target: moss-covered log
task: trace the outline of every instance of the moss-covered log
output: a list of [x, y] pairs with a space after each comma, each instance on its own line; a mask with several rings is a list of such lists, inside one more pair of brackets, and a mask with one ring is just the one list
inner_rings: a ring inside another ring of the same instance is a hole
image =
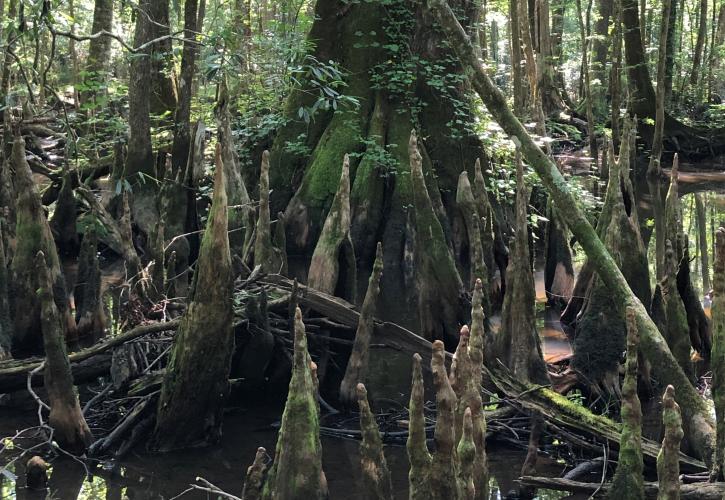
[[355, 336], [354, 343], [340, 388], [339, 395], [341, 401], [349, 408], [358, 398], [356, 391], [357, 384], [366, 380], [369, 355], [369, 345], [374, 329], [374, 317], [378, 298], [380, 291], [380, 281], [383, 270], [383, 257], [382, 246], [379, 242], [377, 249], [376, 258], [372, 273], [370, 277]]
[[265, 474], [267, 467], [266, 459], [267, 457], [267, 452], [265, 448], [259, 447], [256, 452], [254, 460], [252, 464], [247, 470], [245, 482], [242, 494], [242, 500], [261, 500]]
[[46, 356], [44, 378], [49, 401], [50, 411], [48, 423], [54, 431], [53, 437], [64, 449], [81, 455], [91, 443], [93, 438], [80, 408], [77, 394], [73, 382], [70, 365], [65, 345], [65, 320], [56, 306], [53, 291], [52, 269], [48, 267], [43, 252], [38, 251], [33, 268], [38, 288], [37, 292], [41, 308], [41, 325], [44, 347]]
[[663, 405], [662, 416], [664, 428], [664, 436], [661, 449], [657, 459], [657, 468], [659, 487], [658, 500], [680, 500], [679, 455], [680, 444], [683, 437], [682, 422], [680, 408], [675, 399], [675, 390], [672, 385], [668, 385], [662, 399]]
[[[272, 235], [269, 198], [270, 191], [269, 188], [269, 152], [265, 150], [262, 155], [259, 183], [259, 211], [256, 224], [256, 234], [254, 242], [254, 258], [255, 266], [260, 264], [262, 272], [267, 273], [272, 273], [285, 274], [286, 260], [282, 254], [285, 250], [284, 248], [277, 248], [272, 241]], [[279, 221], [276, 223], [280, 224], [283, 222]]]
[[154, 436], [154, 448], [164, 450], [209, 444], [220, 439], [224, 403], [228, 392], [228, 379], [234, 343], [233, 331], [232, 284], [231, 256], [227, 222], [227, 199], [225, 177], [225, 169], [217, 167], [215, 174], [214, 193], [207, 225], [202, 242], [189, 305], [181, 321], [165, 376], [159, 401]]
[[337, 190], [314, 251], [308, 273], [308, 285], [325, 293], [342, 296], [353, 300], [356, 289], [356, 260], [350, 234], [351, 215], [350, 208], [350, 158], [345, 154], [343, 161], [343, 165]]
[[717, 427], [716, 432], [716, 457], [713, 469], [713, 479], [722, 480], [725, 473], [725, 229], [719, 228], [716, 233], [714, 265], [713, 294], [711, 310], [713, 337], [711, 364], [713, 373], [712, 380], [712, 393], [715, 407]]
[[642, 410], [637, 391], [638, 363], [638, 346], [639, 342], [634, 309], [628, 308], [626, 312], [627, 334], [627, 349], [625, 375], [622, 391], [621, 413], [622, 425], [618, 462], [609, 496], [611, 499], [624, 498], [635, 500], [644, 498], [643, 471], [643, 460], [641, 447], [642, 429]]
[[103, 301], [100, 265], [98, 258], [98, 239], [95, 227], [89, 227], [84, 234], [78, 261], [78, 274], [76, 284], [74, 288], [74, 298], [76, 309], [76, 322], [79, 336], [89, 334], [96, 338], [104, 332], [107, 324], [107, 319]]
[[327, 498], [327, 484], [322, 467], [322, 452], [319, 433], [319, 412], [315, 377], [313, 376], [311, 359], [307, 349], [307, 340], [301, 311], [298, 307], [295, 312], [294, 327], [294, 350], [292, 376], [278, 437], [274, 460], [264, 488], [263, 498], [270, 500], [321, 499]]
[[521, 380], [542, 384], [549, 383], [548, 372], [542, 354], [539, 336], [536, 326], [535, 301], [535, 287], [530, 255], [527, 212], [529, 197], [529, 192], [524, 180], [524, 168], [519, 149], [516, 151], [516, 220], [515, 225], [516, 233], [507, 271], [508, 283], [502, 311], [501, 328], [495, 336], [494, 347], [494, 354]]
[[360, 412], [360, 424], [362, 436], [360, 447], [360, 457], [363, 476], [363, 484], [362, 499], [367, 500], [393, 500], [393, 491], [390, 473], [384, 453], [382, 441], [375, 417], [370, 408], [367, 398], [367, 392], [365, 386], [361, 383], [356, 386], [356, 395]]
[[691, 384], [667, 346], [657, 327], [649, 316], [647, 310], [635, 294], [624, 276], [578, 205], [575, 198], [557, 167], [535, 143], [520, 122], [508, 107], [505, 97], [492, 81], [477, 57], [475, 49], [468, 36], [445, 0], [427, 0], [429, 5], [465, 68], [472, 85], [503, 130], [521, 141], [523, 154], [536, 171], [559, 210], [568, 214], [568, 226], [592, 262], [596, 271], [607, 286], [619, 307], [634, 306], [643, 355], [651, 362], [654, 376], [662, 383], [672, 384], [680, 388], [680, 399], [685, 417], [691, 428], [688, 438], [693, 447], [707, 463], [711, 463], [714, 452], [714, 424], [704, 400]]
[[15, 171], [15, 188], [17, 193], [16, 210], [16, 249], [10, 268], [10, 295], [11, 315], [14, 319], [12, 350], [15, 356], [41, 353], [43, 343], [40, 312], [41, 304], [36, 292], [36, 269], [35, 260], [38, 252], [42, 251], [46, 258], [53, 286], [52, 291], [59, 314], [65, 324], [64, 335], [75, 336], [75, 323], [70, 312], [66, 287], [53, 237], [41, 203], [38, 191], [25, 155], [25, 143], [22, 137], [16, 136], [13, 145], [12, 160]]

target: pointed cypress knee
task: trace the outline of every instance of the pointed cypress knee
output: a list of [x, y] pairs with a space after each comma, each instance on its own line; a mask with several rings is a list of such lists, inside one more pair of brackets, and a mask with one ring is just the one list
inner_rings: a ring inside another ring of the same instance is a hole
[[714, 286], [711, 310], [713, 338], [711, 365], [713, 373], [712, 380], [712, 392], [716, 416], [716, 452], [715, 465], [713, 469], [713, 479], [722, 480], [725, 473], [725, 229], [721, 227], [715, 233], [716, 242], [715, 248], [713, 285]]
[[473, 475], [477, 500], [488, 500], [489, 494], [489, 476], [485, 443], [487, 425], [483, 408], [480, 390], [483, 382], [483, 368], [485, 356], [484, 350], [485, 342], [485, 328], [486, 320], [482, 306], [483, 288], [481, 280], [477, 280], [473, 291], [471, 316], [472, 318], [468, 350], [471, 363], [471, 380], [466, 397], [472, 410], [473, 430], [473, 436], [476, 447], [476, 452]]
[[380, 291], [380, 282], [383, 270], [383, 257], [382, 246], [378, 242], [376, 256], [362, 308], [350, 357], [346, 368], [344, 377], [340, 385], [340, 400], [346, 407], [351, 407], [357, 399], [356, 388], [358, 383], [365, 382], [369, 357], [369, 346], [374, 330], [374, 319], [376, 304]]
[[[323, 228], [313, 253], [308, 275], [308, 285], [322, 292], [334, 295], [337, 288], [342, 284], [342, 294], [354, 302], [356, 283], [356, 267], [354, 250], [350, 236], [351, 213], [350, 206], [350, 163], [348, 155], [345, 155], [338, 189], [324, 223]], [[347, 283], [338, 283], [341, 276], [347, 277]], [[344, 262], [345, 270], [341, 273], [340, 262]]]
[[227, 200], [224, 168], [217, 168], [215, 173], [214, 192], [206, 229], [203, 237], [194, 280], [195, 284], [187, 310], [181, 320], [163, 383], [158, 407], [154, 441], [156, 449], [165, 451], [179, 448], [202, 445], [217, 441], [220, 437], [224, 404], [228, 391], [228, 378], [233, 347], [232, 271], [227, 219]]
[[457, 480], [458, 468], [456, 457], [455, 422], [455, 414], [456, 396], [450, 384], [445, 365], [445, 353], [443, 341], [434, 341], [431, 364], [436, 395], [436, 422], [434, 438], [436, 447], [431, 466], [430, 479], [430, 498], [437, 500], [453, 499], [458, 498]]
[[75, 323], [69, 309], [66, 286], [52, 233], [43, 209], [36, 184], [33, 180], [31, 171], [25, 156], [25, 143], [23, 137], [16, 137], [12, 148], [12, 162], [15, 168], [15, 186], [17, 194], [16, 207], [16, 249], [10, 268], [10, 291], [11, 315], [14, 319], [14, 326], [12, 352], [19, 355], [37, 354], [42, 352], [43, 339], [41, 332], [40, 302], [36, 292], [35, 260], [38, 251], [42, 251], [45, 256], [52, 285], [53, 296], [60, 316], [65, 324], [65, 334], [72, 337], [75, 333]]
[[360, 456], [363, 478], [363, 488], [362, 497], [366, 500], [393, 500], [393, 493], [390, 472], [388, 468], [383, 449], [383, 445], [377, 423], [368, 403], [366, 387], [361, 383], [356, 386], [357, 400], [359, 405], [362, 440], [360, 446]]
[[322, 466], [322, 452], [319, 433], [319, 414], [316, 383], [308, 350], [305, 330], [300, 309], [296, 307], [294, 323], [294, 349], [292, 375], [277, 441], [274, 461], [264, 488], [263, 498], [271, 500], [322, 499], [327, 498], [327, 485]]
[[280, 255], [280, 250], [274, 247], [272, 240], [269, 194], [269, 170], [270, 166], [269, 155], [269, 151], [265, 150], [262, 155], [259, 183], [259, 211], [256, 228], [256, 235], [254, 245], [254, 256], [255, 266], [260, 265], [263, 273], [280, 273], [283, 264]]
[[641, 447], [642, 435], [642, 413], [640, 401], [637, 394], [638, 356], [639, 337], [636, 324], [635, 311], [631, 307], [626, 310], [627, 340], [627, 349], [624, 384], [622, 388], [621, 411], [622, 426], [618, 462], [612, 486], [607, 497], [614, 499], [625, 498], [635, 500], [644, 498], [643, 469], [643, 459]]
[[[505, 257], [506, 251], [505, 246], [500, 231], [496, 226], [496, 218], [489, 199], [481, 166], [481, 160], [477, 158], [474, 167], [474, 173], [473, 192], [478, 218], [481, 222], [480, 231], [483, 254], [489, 276], [480, 278], [486, 282], [489, 287], [494, 274], [494, 267], [498, 264], [495, 256], [495, 252], [497, 244], [504, 248], [499, 248], [500, 253]], [[484, 292], [487, 297], [490, 296], [491, 290], [490, 288]], [[505, 282], [505, 268], [503, 271], [502, 282]], [[497, 229], [499, 233], [497, 237]]]
[[479, 498], [476, 494], [474, 479], [474, 465], [477, 452], [473, 436], [473, 426], [471, 408], [466, 408], [463, 417], [462, 434], [457, 447], [457, 454], [459, 462], [458, 481], [458, 487], [460, 494], [459, 498], [462, 500], [472, 500]]
[[242, 500], [261, 500], [265, 474], [267, 467], [266, 461], [267, 453], [265, 447], [259, 447], [256, 452], [255, 458], [251, 466], [247, 470], [245, 482], [242, 494]]
[[50, 410], [48, 423], [54, 430], [54, 440], [69, 451], [79, 454], [83, 453], [92, 441], [92, 436], [81, 411], [65, 346], [65, 323], [55, 303], [51, 271], [48, 267], [43, 252], [39, 251], [36, 256], [34, 268], [38, 286], [37, 293], [41, 306], [41, 325], [45, 354], [44, 384], [48, 395]]
[[413, 368], [411, 390], [409, 405], [409, 432], [406, 447], [410, 465], [409, 476], [409, 500], [425, 500], [429, 498], [430, 473], [432, 458], [428, 450], [426, 442], [426, 426], [424, 410], [425, 404], [424, 387], [421, 364], [421, 356], [416, 353], [413, 357]]
[[[457, 205], [465, 225], [469, 249], [469, 287], [475, 286], [476, 279], [489, 280], [489, 272], [485, 261], [482, 240], [482, 235], [480, 227], [483, 219], [479, 218], [476, 203], [467, 172], [464, 171], [460, 174], [457, 187], [456, 200]], [[485, 300], [484, 310], [490, 314], [490, 306], [487, 296]], [[489, 287], [487, 286], [483, 289], [488, 291]]]
[[427, 188], [423, 168], [423, 158], [421, 153], [416, 131], [412, 130], [409, 138], [408, 151], [410, 166], [410, 177], [413, 205], [410, 211], [415, 223], [415, 237], [413, 254], [415, 263], [415, 278], [418, 291], [418, 308], [420, 319], [420, 335], [429, 340], [442, 339], [453, 345], [453, 340], [457, 338], [460, 301], [463, 291], [463, 284], [446, 241], [441, 224], [437, 216]]
[[679, 500], [680, 496], [679, 461], [680, 444], [684, 434], [682, 428], [682, 419], [679, 405], [675, 402], [675, 388], [670, 384], [666, 389], [663, 398], [663, 405], [662, 416], [664, 427], [664, 436], [661, 448], [657, 458], [657, 468], [659, 488], [658, 500]]
[[4, 241], [5, 233], [0, 222], [0, 361], [4, 360], [11, 357], [11, 346], [12, 342], [14, 325], [10, 310], [10, 305], [8, 292], [9, 282], [9, 274], [8, 272]]
[[96, 338], [102, 335], [107, 325], [107, 319], [102, 298], [102, 287], [100, 266], [98, 258], [98, 239], [95, 227], [89, 227], [84, 236], [82, 243], [79, 257], [77, 282], [74, 291], [74, 296], [76, 308], [76, 322], [79, 335], [91, 335]]

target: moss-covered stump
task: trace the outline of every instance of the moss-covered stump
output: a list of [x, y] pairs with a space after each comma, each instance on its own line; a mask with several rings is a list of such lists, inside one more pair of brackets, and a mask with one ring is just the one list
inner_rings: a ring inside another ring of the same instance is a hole
[[409, 474], [409, 500], [424, 500], [429, 498], [430, 470], [432, 459], [426, 444], [426, 426], [424, 410], [425, 404], [424, 386], [420, 355], [416, 353], [413, 357], [413, 364], [411, 390], [409, 405], [409, 431], [406, 446], [410, 465]]
[[716, 432], [716, 456], [713, 471], [712, 478], [716, 480], [722, 480], [725, 473], [725, 229], [721, 227], [717, 231], [715, 235], [716, 240], [714, 261], [713, 294], [711, 310], [713, 338], [711, 361], [712, 375], [712, 393], [715, 407], [717, 427]]
[[224, 171], [226, 178], [226, 188], [228, 203], [230, 209], [228, 223], [231, 232], [229, 237], [232, 254], [241, 258], [246, 255], [252, 243], [252, 236], [255, 224], [255, 213], [249, 193], [243, 179], [233, 141], [231, 129], [231, 117], [229, 109], [229, 96], [226, 81], [223, 80], [219, 90], [219, 95], [215, 110], [218, 129], [219, 141], [222, 151], [222, 159]]
[[340, 387], [339, 396], [342, 403], [349, 408], [358, 398], [356, 391], [357, 384], [366, 380], [369, 355], [369, 346], [374, 330], [374, 320], [376, 305], [380, 291], [380, 281], [383, 270], [383, 255], [381, 243], [377, 247], [376, 257], [372, 272], [369, 279], [367, 291], [364, 299], [352, 349]]
[[102, 297], [102, 291], [101, 274], [97, 248], [98, 244], [97, 230], [90, 226], [84, 235], [78, 261], [78, 273], [77, 280], [74, 290], [74, 298], [76, 309], [76, 321], [79, 337], [88, 334], [97, 337], [104, 333], [107, 323], [107, 319]]
[[356, 289], [356, 263], [353, 245], [350, 236], [351, 213], [350, 208], [350, 161], [349, 156], [345, 154], [337, 192], [325, 220], [323, 228], [313, 254], [308, 273], [308, 286], [332, 295], [338, 294], [354, 302], [354, 297]]
[[383, 445], [376, 420], [370, 408], [367, 398], [367, 392], [365, 386], [361, 383], [356, 386], [357, 397], [360, 413], [360, 424], [362, 436], [360, 447], [360, 456], [363, 478], [363, 485], [362, 498], [366, 500], [393, 500], [393, 492], [390, 473], [388, 468], [383, 449]]
[[215, 173], [214, 192], [207, 225], [202, 242], [190, 302], [179, 327], [164, 379], [158, 406], [153, 442], [155, 448], [162, 451], [186, 447], [204, 445], [217, 441], [221, 434], [223, 406], [228, 392], [228, 379], [234, 343], [233, 330], [232, 286], [233, 282], [227, 220], [227, 198], [225, 182], [225, 169], [218, 167]]
[[414, 270], [418, 293], [418, 311], [420, 319], [420, 334], [429, 340], [438, 339], [454, 344], [453, 340], [457, 338], [460, 315], [460, 308], [463, 285], [453, 260], [450, 249], [445, 243], [443, 229], [434, 209], [423, 172], [423, 158], [419, 149], [416, 131], [411, 130], [408, 146], [410, 166], [412, 197], [414, 207], [413, 216], [415, 227], [414, 253], [415, 265]]
[[627, 340], [627, 349], [625, 373], [625, 377], [622, 389], [621, 415], [622, 423], [618, 463], [611, 488], [608, 497], [613, 499], [624, 498], [635, 500], [644, 498], [643, 469], [643, 459], [641, 447], [642, 429], [642, 413], [640, 401], [637, 392], [638, 362], [638, 347], [639, 341], [634, 311], [629, 307], [626, 312]]
[[45, 256], [51, 278], [53, 296], [60, 316], [65, 325], [64, 335], [75, 336], [75, 323], [70, 312], [66, 287], [53, 237], [41, 203], [37, 187], [32, 177], [32, 173], [25, 156], [25, 143], [23, 138], [18, 136], [13, 142], [12, 160], [15, 170], [15, 186], [17, 194], [16, 207], [16, 249], [10, 268], [10, 277], [9, 287], [11, 315], [14, 319], [12, 350], [15, 356], [41, 353], [43, 344], [40, 309], [41, 304], [36, 292], [36, 269], [35, 260], [38, 252], [42, 251]]
[[247, 470], [244, 487], [242, 493], [242, 500], [261, 500], [267, 466], [266, 460], [267, 456], [267, 450], [263, 447], [259, 447], [256, 452], [254, 460], [252, 464]]
[[295, 312], [294, 329], [294, 351], [292, 376], [278, 437], [273, 465], [270, 470], [264, 489], [263, 498], [270, 500], [294, 500], [325, 499], [327, 495], [327, 484], [322, 467], [322, 452], [319, 434], [319, 412], [315, 377], [313, 377], [312, 364], [307, 348], [307, 340], [301, 312], [298, 307]]
[[[260, 265], [263, 273], [275, 273], [286, 274], [286, 257], [282, 254], [287, 250], [284, 248], [277, 248], [272, 241], [272, 235], [270, 211], [269, 198], [270, 191], [269, 186], [269, 170], [270, 166], [269, 157], [269, 152], [265, 150], [262, 155], [259, 182], [259, 210], [256, 227], [256, 234], [254, 244], [254, 260], [255, 266]], [[278, 220], [277, 224], [283, 224], [283, 221]]]
[[535, 287], [530, 255], [527, 212], [529, 195], [523, 176], [524, 170], [520, 152], [516, 152], [517, 181], [515, 237], [507, 271], [507, 288], [503, 306], [500, 332], [495, 335], [492, 354], [497, 357], [521, 380], [544, 384], [549, 383], [548, 372], [543, 357], [536, 325], [535, 304]]
[[45, 365], [44, 378], [50, 409], [48, 424], [54, 430], [53, 437], [62, 447], [74, 453], [82, 454], [91, 443], [93, 438], [81, 411], [72, 376], [70, 364], [65, 345], [65, 321], [55, 304], [52, 275], [42, 251], [38, 251], [33, 268], [37, 281], [37, 293], [41, 308], [41, 325], [45, 355]]
[[679, 454], [680, 444], [683, 437], [682, 420], [679, 406], [675, 400], [675, 388], [670, 384], [666, 389], [662, 399], [663, 405], [662, 416], [664, 428], [664, 436], [661, 449], [657, 459], [657, 468], [659, 487], [658, 500], [679, 500], [680, 496], [679, 461]]
[[63, 174], [61, 188], [58, 194], [56, 205], [53, 215], [49, 223], [60, 254], [71, 256], [77, 255], [79, 248], [79, 241], [77, 229], [77, 203], [74, 194], [74, 181], [77, 186], [78, 181], [76, 172], [66, 167]]
[[11, 349], [14, 325], [10, 310], [10, 301], [8, 293], [9, 285], [9, 277], [4, 240], [5, 232], [0, 226], [0, 361], [11, 357]]

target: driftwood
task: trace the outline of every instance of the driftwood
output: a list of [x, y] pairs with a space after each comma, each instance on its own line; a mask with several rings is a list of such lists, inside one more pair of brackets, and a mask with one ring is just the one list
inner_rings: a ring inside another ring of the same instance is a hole
[[[574, 481], [561, 478], [554, 478], [525, 476], [518, 479], [520, 484], [539, 488], [591, 495], [595, 493], [594, 498], [603, 498], [607, 495], [610, 488], [610, 484], [591, 483]], [[680, 498], [684, 500], [721, 500], [725, 491], [725, 483], [704, 483], [682, 484], [680, 488]], [[647, 482], [644, 484], [645, 498], [657, 499], [659, 489], [657, 483]]]
[[[175, 330], [179, 324], [179, 319], [163, 323], [155, 323], [139, 326], [125, 333], [109, 338], [90, 347], [69, 355], [72, 370], [75, 383], [90, 380], [110, 370], [110, 356], [107, 351], [137, 338], [150, 334], [166, 331]], [[19, 361], [12, 360], [0, 364], [0, 393], [7, 393], [23, 389], [29, 373], [37, 368], [42, 362], [42, 358], [35, 358]], [[43, 378], [41, 374], [36, 374], [31, 381], [33, 386], [43, 385]]]

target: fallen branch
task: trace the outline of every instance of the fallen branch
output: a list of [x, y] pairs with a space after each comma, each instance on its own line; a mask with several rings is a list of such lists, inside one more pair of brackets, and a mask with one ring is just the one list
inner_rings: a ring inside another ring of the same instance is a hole
[[[595, 498], [606, 497], [611, 487], [611, 483], [607, 483], [600, 488], [600, 484], [575, 481], [559, 478], [524, 476], [518, 479], [519, 484], [546, 489], [591, 495]], [[695, 500], [721, 500], [725, 491], [725, 482], [712, 483], [681, 484], [680, 498], [684, 500], [690, 499]], [[644, 482], [645, 498], [657, 498], [659, 490], [657, 483]]]

